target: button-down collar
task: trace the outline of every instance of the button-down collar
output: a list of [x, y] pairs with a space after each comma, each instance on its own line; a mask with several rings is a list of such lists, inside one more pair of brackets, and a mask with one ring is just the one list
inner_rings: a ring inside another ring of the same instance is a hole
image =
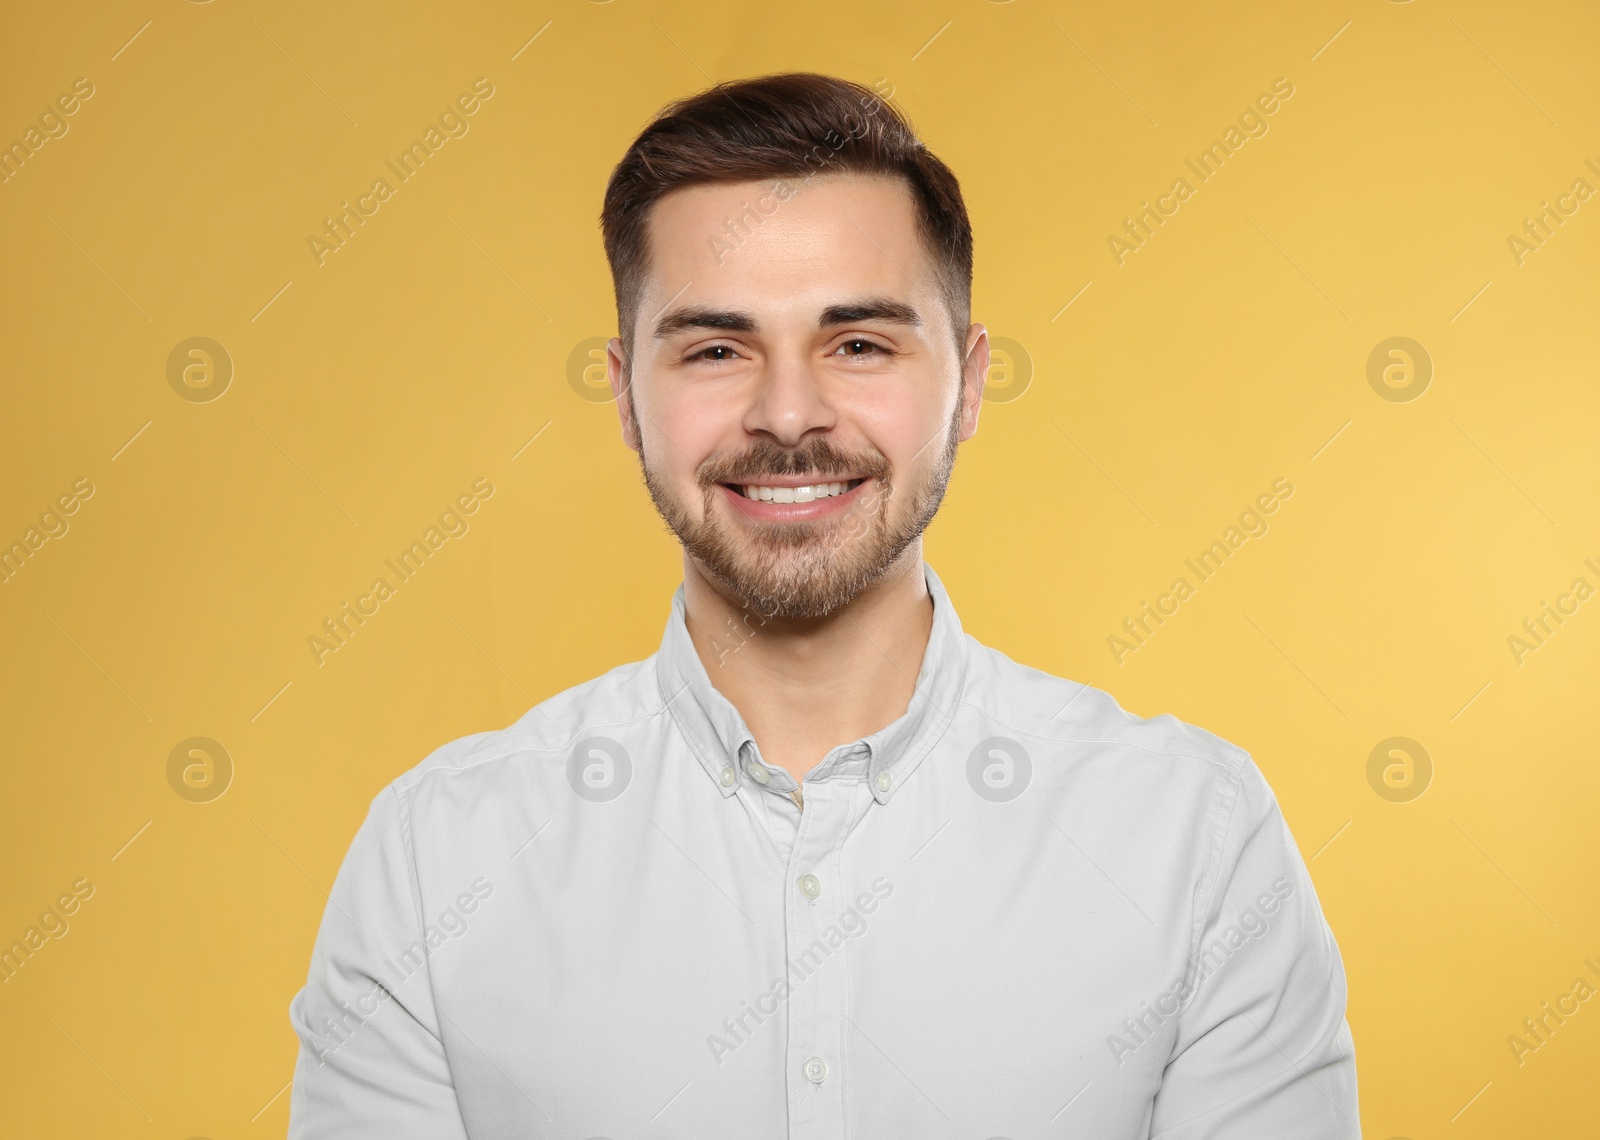
[[[932, 627], [912, 697], [904, 714], [884, 728], [857, 741], [837, 746], [808, 774], [808, 778], [866, 779], [877, 802], [886, 803], [943, 735], [958, 707], [967, 671], [967, 639], [948, 595], [934, 570], [924, 562], [923, 571], [933, 607]], [[767, 787], [786, 793], [796, 785], [787, 775], [761, 766], [751, 733], [740, 713], [712, 682], [687, 630], [684, 586], [678, 586], [655, 663], [663, 701], [713, 785], [726, 797], [736, 794], [739, 782], [755, 769], [768, 775]], [[730, 630], [731, 648], [743, 644], [741, 638], [760, 635], [752, 628]]]

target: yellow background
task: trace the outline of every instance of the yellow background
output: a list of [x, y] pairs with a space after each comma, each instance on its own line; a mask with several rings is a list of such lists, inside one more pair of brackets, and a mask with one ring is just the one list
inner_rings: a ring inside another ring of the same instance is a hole
[[[1367, 1137], [1594, 1136], [1600, 1002], [1589, 1002], [1520, 1066], [1506, 1039], [1599, 959], [1595, 748], [1600, 600], [1590, 600], [1519, 666], [1506, 639], [1600, 559], [1595, 323], [1600, 199], [1585, 205], [1519, 266], [1505, 239], [1581, 176], [1600, 189], [1600, 15], [1592, 4], [1344, 0], [1293, 4], [831, 3], [277, 4], [7, 5], [0, 142], [18, 138], [80, 76], [96, 93], [0, 189], [5, 380], [0, 436], [0, 541], [9, 546], [80, 477], [96, 491], [0, 590], [5, 791], [0, 808], [0, 943], [10, 944], [79, 876], [96, 885], [70, 926], [0, 988], [0, 1135], [234, 1138], [283, 1134], [296, 1044], [287, 1019], [334, 873], [374, 793], [447, 739], [508, 724], [536, 701], [655, 648], [680, 566], [606, 403], [582, 399], [567, 378], [573, 346], [616, 330], [596, 218], [609, 169], [660, 104], [713, 82], [791, 68], [831, 72], [884, 88], [962, 180], [978, 241], [974, 317], [1025, 347], [1033, 377], [1019, 399], [988, 402], [927, 545], [969, 631], [1018, 660], [1105, 688], [1141, 716], [1170, 712], [1249, 748], [1273, 785], [1309, 864], [1347, 967]], [[306, 640], [480, 477], [496, 491], [421, 572], [319, 667]], [[1118, 664], [1105, 641], [1280, 476], [1295, 494], [1142, 648]], [[320, 267], [306, 240], [481, 76], [496, 94]], [[1122, 266], [1106, 242], [1280, 76], [1294, 96]], [[1393, 735], [1416, 739], [1432, 757], [1432, 786], [1410, 803], [1382, 799], [1367, 780], [1368, 753]], [[197, 804], [168, 785], [168, 752], [194, 735], [221, 742], [235, 767], [225, 795]], [[220, 399], [189, 402], [167, 382], [168, 354], [194, 335], [222, 343], [236, 372]], [[1420, 399], [1386, 401], [1367, 383], [1368, 354], [1392, 335], [1423, 344], [1435, 373]]]

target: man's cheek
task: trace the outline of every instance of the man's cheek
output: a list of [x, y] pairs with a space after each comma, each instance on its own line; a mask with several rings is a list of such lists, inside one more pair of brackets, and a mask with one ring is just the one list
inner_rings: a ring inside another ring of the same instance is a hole
[[744, 409], [738, 406], [725, 394], [719, 399], [716, 393], [708, 392], [641, 407], [640, 416], [654, 416], [654, 424], [647, 421], [642, 425], [648, 434], [653, 428], [657, 436], [652, 457], [652, 467], [685, 486], [697, 485], [699, 468], [713, 456], [723, 457], [740, 453], [748, 448], [742, 425]]

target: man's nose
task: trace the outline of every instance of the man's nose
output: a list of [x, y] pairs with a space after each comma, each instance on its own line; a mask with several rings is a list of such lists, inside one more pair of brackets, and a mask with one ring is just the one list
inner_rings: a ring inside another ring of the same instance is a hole
[[767, 436], [785, 446], [796, 446], [813, 432], [826, 432], [837, 424], [837, 415], [824, 385], [825, 378], [804, 360], [790, 359], [770, 359], [760, 378], [755, 397], [745, 415], [743, 425], [746, 431]]

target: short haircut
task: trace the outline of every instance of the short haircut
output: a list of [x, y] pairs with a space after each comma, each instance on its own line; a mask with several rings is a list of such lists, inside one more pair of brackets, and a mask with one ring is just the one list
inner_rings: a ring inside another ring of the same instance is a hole
[[917, 229], [937, 274], [937, 285], [951, 316], [958, 360], [962, 357], [970, 317], [973, 246], [971, 226], [956, 176], [917, 138], [906, 117], [876, 90], [851, 81], [815, 73], [792, 72], [723, 83], [666, 105], [636, 138], [613, 171], [606, 188], [600, 218], [605, 250], [612, 272], [621, 337], [630, 362], [634, 346], [634, 324], [649, 267], [648, 222], [653, 203], [674, 190], [696, 185], [850, 173], [900, 178], [912, 193]]

